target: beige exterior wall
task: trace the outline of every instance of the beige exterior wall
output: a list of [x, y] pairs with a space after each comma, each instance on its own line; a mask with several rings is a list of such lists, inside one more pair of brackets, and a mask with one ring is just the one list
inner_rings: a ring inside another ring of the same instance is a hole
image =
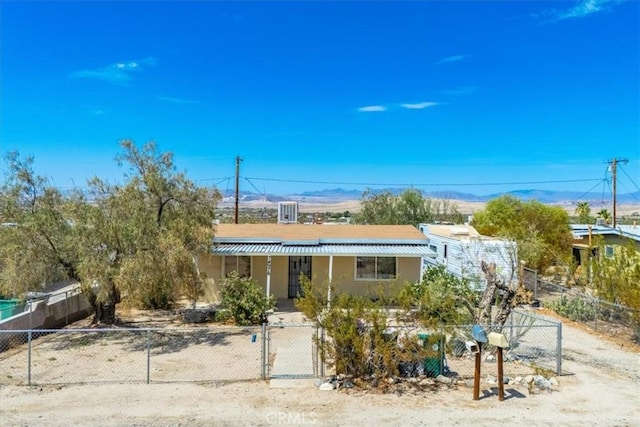
[[210, 255], [205, 255], [198, 258], [198, 267], [201, 273], [206, 275], [204, 289], [204, 293], [201, 299], [210, 303], [219, 303], [221, 299], [220, 291], [219, 287], [222, 279], [222, 257]]
[[[332, 282], [335, 289], [341, 291], [361, 296], [376, 296], [381, 283], [386, 294], [394, 291], [408, 281], [414, 282], [419, 281], [421, 258], [397, 258], [397, 279], [392, 281], [368, 280], [355, 280], [355, 257], [349, 256], [333, 256]], [[207, 274], [204, 297], [204, 301], [212, 303], [219, 303], [221, 299], [219, 286], [222, 280], [222, 256], [207, 255], [199, 260], [200, 272]], [[272, 264], [270, 286], [270, 293], [277, 298], [288, 298], [288, 256], [272, 256]], [[312, 261], [312, 277], [315, 283], [319, 285], [327, 284], [329, 273], [329, 256], [313, 256]], [[267, 256], [254, 256], [251, 261], [252, 265], [252, 276], [266, 291], [267, 273]]]

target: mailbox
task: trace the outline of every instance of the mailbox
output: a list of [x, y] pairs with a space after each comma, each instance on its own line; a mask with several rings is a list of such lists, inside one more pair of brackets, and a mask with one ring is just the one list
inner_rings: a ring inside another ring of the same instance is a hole
[[488, 340], [489, 344], [500, 348], [507, 348], [509, 347], [509, 343], [505, 335], [503, 334], [498, 333], [494, 332], [490, 332], [488, 335]]
[[465, 344], [467, 350], [472, 354], [476, 354], [480, 351], [478, 343], [474, 341], [466, 341]]
[[477, 342], [482, 343], [486, 343], [487, 341], [487, 337], [486, 332], [482, 326], [478, 325], [474, 325], [472, 329], [472, 336]]

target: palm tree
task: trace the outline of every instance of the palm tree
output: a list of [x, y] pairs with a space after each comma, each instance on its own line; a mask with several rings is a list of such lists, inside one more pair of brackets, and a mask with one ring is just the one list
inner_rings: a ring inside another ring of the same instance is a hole
[[608, 224], [610, 219], [611, 219], [611, 215], [607, 209], [602, 209], [598, 212], [598, 216], [603, 219], [604, 219], [607, 224]]
[[576, 215], [578, 215], [580, 222], [584, 223], [589, 222], [590, 216], [590, 207], [588, 202], [578, 202], [575, 211]]

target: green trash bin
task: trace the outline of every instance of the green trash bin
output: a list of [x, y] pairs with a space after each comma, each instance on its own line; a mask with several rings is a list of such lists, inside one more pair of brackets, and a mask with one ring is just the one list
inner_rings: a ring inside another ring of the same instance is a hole
[[435, 335], [432, 336], [428, 334], [421, 333], [417, 335], [422, 346], [429, 349], [432, 354], [431, 356], [425, 358], [423, 362], [424, 372], [428, 377], [435, 377], [442, 375], [444, 364], [444, 354], [443, 341], [441, 336]]

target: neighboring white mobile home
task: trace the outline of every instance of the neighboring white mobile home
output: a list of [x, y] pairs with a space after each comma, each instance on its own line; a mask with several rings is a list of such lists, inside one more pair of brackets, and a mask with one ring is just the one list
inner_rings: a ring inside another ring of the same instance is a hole
[[517, 246], [515, 242], [481, 235], [474, 227], [467, 225], [420, 224], [419, 229], [429, 240], [429, 248], [437, 253], [435, 258], [423, 258], [424, 266], [444, 265], [449, 272], [459, 277], [466, 278], [475, 289], [484, 289], [486, 280], [481, 268], [481, 261], [496, 264], [496, 271], [504, 280], [506, 284], [516, 284], [518, 272]]

